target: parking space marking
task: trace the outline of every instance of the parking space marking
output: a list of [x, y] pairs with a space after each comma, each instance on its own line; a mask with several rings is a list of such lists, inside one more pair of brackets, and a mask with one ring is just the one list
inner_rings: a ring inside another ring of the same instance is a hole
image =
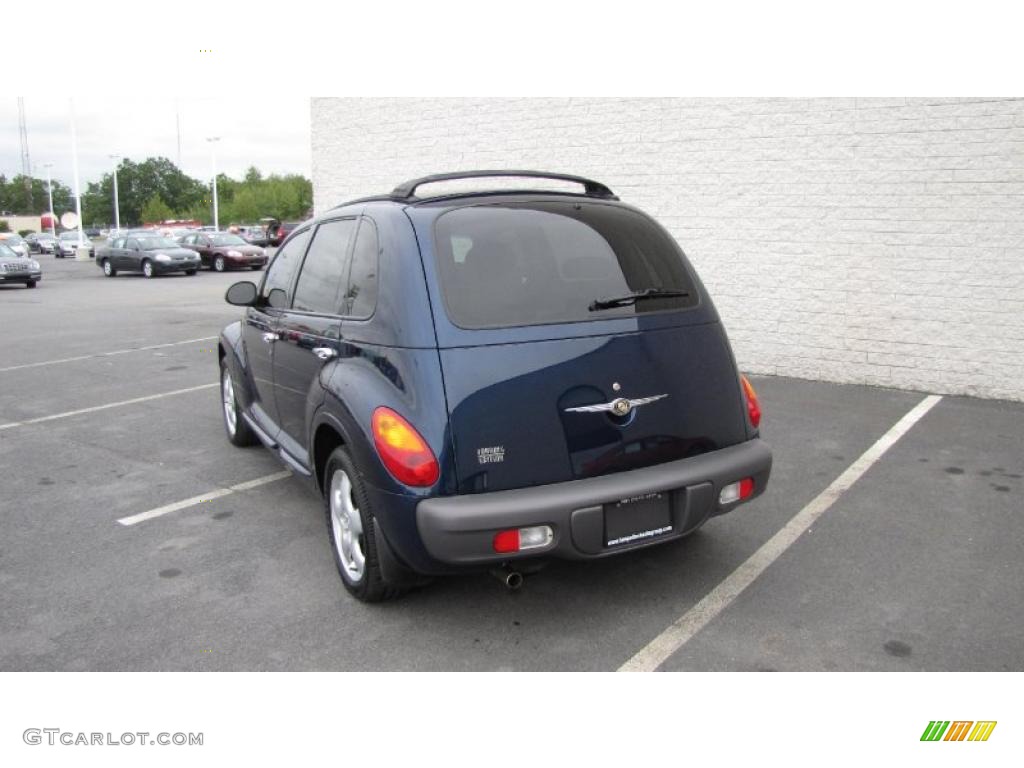
[[38, 362], [4, 367], [0, 369], [0, 373], [12, 371], [79, 361], [90, 359], [120, 355], [135, 352], [152, 350], [207, 341], [216, 340], [218, 336], [211, 336], [174, 342], [130, 348], [99, 353]]
[[286, 470], [224, 488], [220, 488], [180, 501], [130, 516], [119, 519], [115, 521], [124, 526], [129, 526], [174, 512], [191, 507], [204, 502], [261, 486], [279, 480], [290, 477], [292, 473]]
[[814, 524], [816, 520], [905, 434], [943, 398], [937, 395], [928, 395], [897, 422], [834, 481], [743, 563], [694, 606], [620, 667], [618, 671], [654, 671], [672, 655], [726, 608], [807, 530]]
[[96, 412], [109, 409], [168, 397], [221, 386], [216, 382], [207, 384], [150, 395], [81, 409], [28, 419], [22, 421], [0, 424], [0, 430], [4, 430], [22, 426], [31, 425], [77, 415]]

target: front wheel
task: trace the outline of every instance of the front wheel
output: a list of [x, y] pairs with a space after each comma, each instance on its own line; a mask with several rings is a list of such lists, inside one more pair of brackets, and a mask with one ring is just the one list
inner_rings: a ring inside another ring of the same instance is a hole
[[146, 278], [153, 278], [155, 273], [153, 264], [150, 260], [145, 260], [142, 265], [142, 272]]
[[221, 395], [222, 411], [226, 433], [230, 442], [237, 447], [245, 447], [254, 445], [259, 441], [252, 429], [242, 416], [234, 391], [233, 381], [225, 362], [221, 359]]
[[189, 269], [184, 271], [186, 275], [191, 276], [197, 274], [197, 270], [193, 269]]
[[115, 277], [118, 271], [114, 268], [109, 259], [104, 259], [102, 262], [102, 266], [103, 272], [106, 277]]
[[383, 601], [398, 596], [401, 590], [385, 581], [382, 576], [376, 538], [376, 521], [360, 475], [348, 452], [342, 447], [337, 447], [328, 458], [324, 480], [325, 512], [333, 556], [345, 588], [358, 600], [369, 603]]
[[224, 272], [226, 268], [226, 264], [223, 256], [217, 256], [213, 263], [214, 270], [218, 272]]
[[29, 280], [27, 281], [26, 282], [26, 287], [29, 288], [35, 288], [37, 284], [35, 280]]

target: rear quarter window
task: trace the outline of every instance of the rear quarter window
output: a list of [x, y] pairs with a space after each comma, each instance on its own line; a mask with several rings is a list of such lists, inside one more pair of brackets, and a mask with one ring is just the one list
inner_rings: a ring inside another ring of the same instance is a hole
[[[449, 319], [460, 328], [477, 329], [589, 321], [654, 312], [680, 311], [697, 305], [698, 296], [681, 251], [668, 234], [645, 215], [624, 207], [577, 201], [539, 201], [471, 206], [451, 210], [438, 217], [434, 228], [439, 277]], [[652, 289], [672, 290], [688, 294], [682, 297], [652, 298], [624, 306], [592, 310], [594, 302]]]

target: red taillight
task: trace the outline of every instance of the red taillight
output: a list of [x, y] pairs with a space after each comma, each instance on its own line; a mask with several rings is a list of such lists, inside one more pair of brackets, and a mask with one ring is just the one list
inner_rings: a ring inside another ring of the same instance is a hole
[[386, 467], [395, 478], [404, 484], [421, 487], [430, 486], [437, 482], [439, 475], [439, 465], [433, 453], [420, 435], [408, 422], [395, 412], [385, 407], [379, 407], [374, 412], [372, 419], [372, 429], [376, 449]]
[[746, 478], [741, 480], [739, 486], [739, 496], [740, 500], [748, 498], [752, 495], [754, 488], [754, 482], [752, 478]]
[[757, 394], [746, 376], [740, 375], [743, 390], [747, 405], [748, 415], [752, 425], [756, 428], [759, 426], [761, 418], [761, 411]]
[[520, 540], [518, 528], [499, 532], [494, 536], [493, 545], [494, 551], [498, 553], [518, 552], [520, 548]]

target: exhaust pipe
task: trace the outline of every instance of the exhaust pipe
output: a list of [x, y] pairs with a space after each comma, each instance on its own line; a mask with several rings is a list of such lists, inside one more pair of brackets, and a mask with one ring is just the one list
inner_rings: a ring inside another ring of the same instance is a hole
[[492, 570], [491, 573], [500, 581], [501, 581], [510, 592], [514, 592], [518, 590], [522, 587], [524, 579], [523, 574], [518, 571], [506, 568]]

